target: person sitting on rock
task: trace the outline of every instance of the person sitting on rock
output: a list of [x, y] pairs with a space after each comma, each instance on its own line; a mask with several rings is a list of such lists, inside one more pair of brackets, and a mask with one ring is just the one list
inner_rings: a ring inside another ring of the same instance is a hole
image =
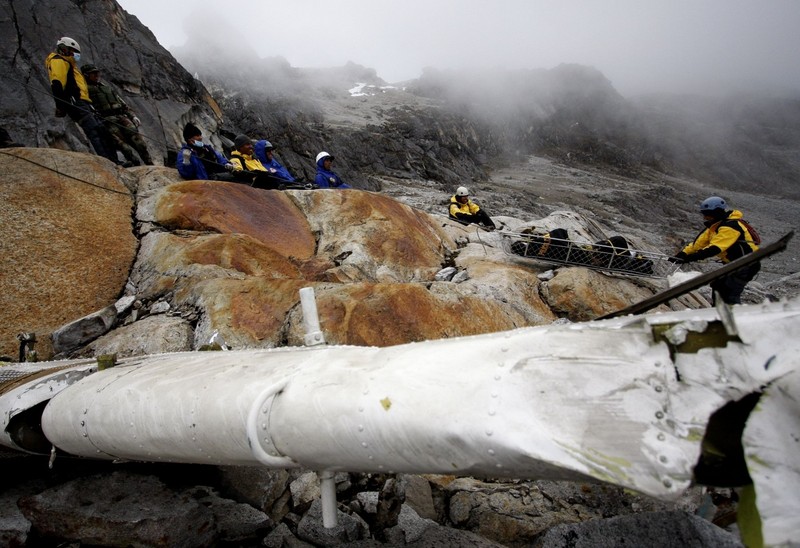
[[270, 174], [277, 178], [290, 183], [296, 182], [296, 180], [285, 167], [274, 158], [274, 146], [266, 139], [255, 141], [254, 148], [254, 154]]
[[[725, 265], [759, 249], [753, 235], [744, 221], [742, 212], [738, 210], [729, 210], [724, 199], [716, 196], [710, 196], [699, 205], [705, 228], [696, 238], [673, 257], [669, 261], [680, 264], [697, 261], [717, 256]], [[742, 294], [746, 286], [758, 273], [761, 267], [760, 262], [756, 262], [709, 283], [713, 291], [712, 304], [715, 304], [717, 294], [725, 304], [740, 304]]]
[[334, 172], [330, 169], [335, 158], [324, 150], [316, 156], [316, 162], [317, 170], [315, 180], [315, 184], [320, 188], [331, 188], [346, 189], [353, 188], [348, 185]]
[[229, 172], [233, 171], [234, 165], [227, 160], [225, 156], [215, 150], [211, 145], [205, 144], [202, 140], [202, 131], [191, 122], [186, 124], [183, 130], [183, 136], [185, 141], [178, 154], [176, 166], [182, 178], [188, 180], [206, 180], [210, 179], [228, 181], [234, 181], [234, 177]]
[[477, 204], [469, 199], [469, 190], [462, 186], [457, 189], [455, 194], [450, 198], [449, 213], [450, 218], [465, 224], [479, 224], [490, 230], [497, 228], [489, 216]]
[[128, 161], [135, 165], [140, 165], [140, 161], [136, 156], [136, 152], [145, 165], [154, 165], [146, 145], [138, 130], [140, 120], [114, 89], [109, 85], [101, 81], [100, 69], [91, 64], [86, 64], [81, 70], [86, 79], [91, 100], [94, 107], [102, 118], [106, 128], [116, 147]]
[[55, 113], [56, 117], [68, 116], [81, 127], [97, 155], [103, 156], [116, 164], [120, 164], [109, 136], [94, 110], [85, 79], [77, 64], [80, 58], [80, 46], [73, 38], [63, 37], [57, 41], [56, 50], [48, 55], [45, 62], [48, 73], [56, 108]]
[[273, 175], [254, 154], [254, 146], [252, 141], [247, 135], [241, 134], [234, 139], [234, 149], [231, 154], [231, 162], [234, 166], [233, 174], [236, 180], [250, 185], [256, 188], [269, 189], [280, 189], [284, 184], [288, 182]]

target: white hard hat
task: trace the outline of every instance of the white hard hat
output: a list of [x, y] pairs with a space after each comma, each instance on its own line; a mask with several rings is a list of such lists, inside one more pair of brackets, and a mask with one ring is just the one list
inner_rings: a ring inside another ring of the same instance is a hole
[[333, 161], [334, 157], [328, 153], [324, 151], [321, 151], [316, 157], [316, 161], [317, 163], [322, 159], [326, 157], [330, 157], [331, 161], [332, 159]]
[[77, 41], [71, 38], [67, 37], [63, 37], [58, 40], [57, 45], [62, 45], [73, 49], [80, 53], [80, 47]]
[[456, 196], [460, 197], [465, 196], [469, 196], [469, 191], [466, 187], [460, 186], [456, 191]]

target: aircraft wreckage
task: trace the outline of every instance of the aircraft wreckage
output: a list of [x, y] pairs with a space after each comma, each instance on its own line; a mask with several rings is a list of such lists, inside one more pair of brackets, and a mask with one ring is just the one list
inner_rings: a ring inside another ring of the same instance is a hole
[[96, 359], [10, 365], [0, 368], [0, 444], [24, 452], [106, 459], [307, 468], [320, 471], [325, 526], [336, 524], [336, 504], [332, 476], [335, 471], [424, 473], [607, 482], [663, 499], [675, 499], [693, 483], [734, 486], [753, 483], [766, 545], [782, 545], [800, 538], [800, 300], [622, 317], [585, 323], [524, 328], [506, 332], [385, 347], [326, 346], [316, 318], [312, 289], [310, 302], [305, 294], [306, 347], [218, 352], [188, 352], [121, 359], [115, 366], [101, 370]]

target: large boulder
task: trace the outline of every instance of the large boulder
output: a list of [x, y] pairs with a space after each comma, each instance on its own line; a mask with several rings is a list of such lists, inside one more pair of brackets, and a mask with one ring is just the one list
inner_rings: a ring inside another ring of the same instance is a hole
[[36, 350], [42, 358], [49, 354], [48, 335], [64, 324], [93, 313], [114, 303], [123, 290], [136, 254], [137, 240], [133, 233], [131, 214], [134, 198], [120, 180], [120, 169], [107, 160], [96, 156], [50, 149], [18, 149], [7, 149], [0, 157], [0, 167], [5, 183], [0, 186], [0, 213], [4, 234], [2, 241], [3, 274], [0, 278], [0, 307], [3, 319], [0, 323], [0, 353], [15, 356], [18, 346], [16, 335], [21, 332], [36, 332], [37, 338]]
[[213, 544], [218, 538], [217, 523], [214, 513], [192, 497], [172, 491], [156, 477], [114, 472], [109, 479], [103, 475], [81, 478], [48, 489], [38, 494], [21, 498], [18, 503], [21, 511], [42, 537], [67, 539], [91, 545], [110, 546], [201, 546]]

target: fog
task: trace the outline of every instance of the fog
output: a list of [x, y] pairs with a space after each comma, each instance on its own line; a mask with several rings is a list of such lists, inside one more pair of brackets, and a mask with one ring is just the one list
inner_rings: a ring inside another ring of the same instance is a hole
[[120, 0], [120, 5], [149, 28], [167, 50], [185, 45], [188, 37], [209, 36], [215, 43], [229, 43], [231, 48], [252, 49], [261, 57], [283, 56], [293, 67], [336, 67], [350, 61], [375, 69], [380, 77], [392, 84], [421, 76], [423, 68], [483, 70], [487, 68], [518, 69], [552, 68], [564, 62], [590, 65], [601, 71], [624, 96], [660, 91], [709, 95], [765, 91], [783, 94], [800, 94], [800, 3], [796, 0], [616, 0], [612, 2], [597, 0], [451, 0], [390, 2], [369, 0], [339, 0], [331, 3], [318, 0], [241, 0], [233, 4], [203, 0], [167, 2], [160, 0]]

